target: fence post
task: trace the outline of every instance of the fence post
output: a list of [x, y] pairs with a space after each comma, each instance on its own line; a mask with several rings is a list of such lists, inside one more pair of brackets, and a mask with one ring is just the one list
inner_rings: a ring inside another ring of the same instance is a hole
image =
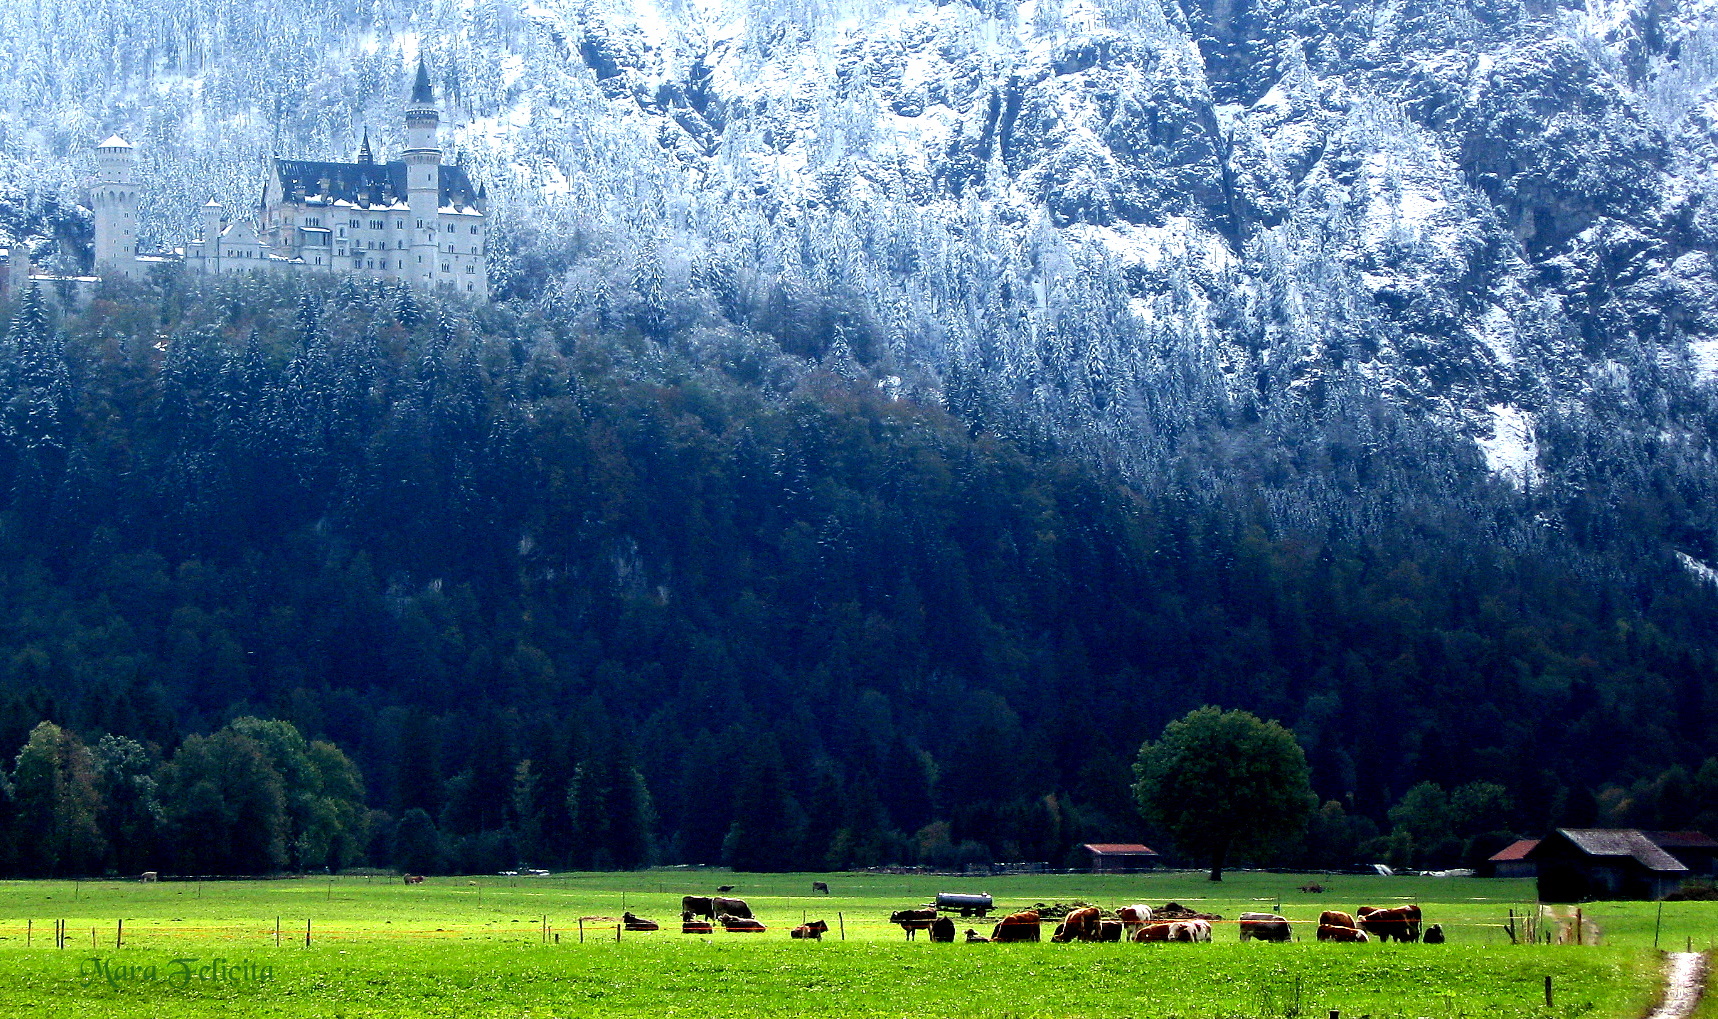
[[307, 949], [311, 947], [311, 919], [307, 917], [306, 926], [305, 945]]
[[116, 940], [115, 945], [116, 949], [121, 949], [123, 940], [123, 918], [117, 920], [116, 929]]
[[840, 927], [840, 940], [845, 941], [844, 917], [842, 913], [838, 911], [838, 923]]
[[621, 934], [624, 925], [618, 921], [616, 924], [616, 940], [618, 944], [621, 940]]
[[1583, 930], [1583, 913], [1582, 909], [1578, 907], [1576, 913], [1575, 938], [1575, 943], [1578, 947], [1584, 943]]
[[26, 947], [28, 948], [32, 946], [33, 942], [33, 919], [27, 919], [27, 934]]
[[1659, 946], [1660, 934], [1662, 925], [1663, 903], [1661, 899], [1658, 904], [1655, 924], [1654, 945], [1654, 949], [1657, 950]]
[[1548, 1009], [1553, 1007], [1553, 980], [1552, 976], [1548, 975], [1544, 979], [1544, 987], [1545, 1005]]
[[281, 918], [277, 915], [275, 931], [275, 943], [277, 949], [281, 946]]
[[578, 921], [579, 937], [579, 943], [583, 944], [585, 940], [584, 927], [584, 918], [581, 916]]

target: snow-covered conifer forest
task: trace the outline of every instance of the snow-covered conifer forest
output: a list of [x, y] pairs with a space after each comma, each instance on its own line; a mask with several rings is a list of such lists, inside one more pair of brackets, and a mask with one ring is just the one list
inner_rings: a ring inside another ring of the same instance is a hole
[[[268, 155], [350, 160], [366, 128], [382, 159], [398, 152], [408, 73], [423, 55], [446, 102], [443, 144], [489, 192], [497, 311], [555, 338], [626, 336], [627, 353], [609, 365], [633, 386], [709, 372], [785, 407], [812, 376], [950, 414], [976, 443], [997, 440], [1040, 462], [1075, 463], [1159, 512], [1229, 520], [1235, 531], [1207, 548], [1250, 548], [1289, 574], [1300, 568], [1263, 548], [1309, 549], [1307, 571], [1335, 569], [1354, 548], [1447, 549], [1452, 562], [1483, 545], [1494, 564], [1550, 561], [1590, 608], [1631, 655], [1666, 640], [1665, 687], [1601, 704], [1566, 674], [1537, 673], [1511, 696], [1592, 718], [1652, 703], [1653, 755], [1608, 758], [1580, 782], [1629, 781], [1718, 752], [1711, 643], [1694, 632], [1712, 610], [1718, 558], [1718, 5], [1708, 0], [1295, 0], [1053, 0], [890, 3], [858, 0], [18, 0], [0, 6], [0, 230], [50, 268], [87, 265], [93, 144], [117, 132], [138, 148], [145, 248], [182, 245], [208, 198], [238, 209], [256, 204]], [[1357, 781], [1343, 742], [1364, 720], [1341, 690], [1466, 668], [1449, 662], [1359, 659], [1250, 675], [1233, 699], [1297, 724], [1325, 796]], [[1204, 639], [1280, 654], [1288, 627], [1261, 601], [1225, 604]], [[670, 574], [633, 535], [609, 535], [616, 583], [626, 590]], [[1444, 754], [1415, 744], [1361, 804], [1374, 815]], [[1475, 584], [1448, 596], [1483, 606], [1493, 574], [1451, 567]], [[809, 525], [820, 548], [846, 548], [839, 514]], [[1185, 589], [1186, 607], [1233, 598], [1217, 581]], [[1113, 684], [1170, 682], [1114, 663]], [[1538, 774], [1518, 761], [1467, 778]], [[675, 765], [644, 761], [644, 776], [659, 787]], [[1397, 577], [1410, 602], [1435, 577]], [[1072, 784], [1073, 764], [1032, 795]], [[259, 357], [229, 337], [231, 364]], [[958, 781], [958, 760], [926, 765]], [[1022, 708], [1003, 692], [996, 717]], [[1498, 735], [1497, 755], [1525, 745]]]

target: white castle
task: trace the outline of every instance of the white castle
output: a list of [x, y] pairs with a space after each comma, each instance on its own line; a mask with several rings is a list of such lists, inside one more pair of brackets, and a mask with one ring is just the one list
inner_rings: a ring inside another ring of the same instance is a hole
[[[408, 280], [428, 286], [454, 290], [478, 300], [488, 300], [485, 192], [473, 188], [462, 166], [443, 164], [438, 138], [440, 116], [424, 62], [420, 60], [405, 117], [406, 145], [399, 161], [377, 164], [372, 155], [367, 130], [355, 163], [320, 162], [274, 158], [255, 219], [228, 216], [220, 204], [211, 200], [202, 210], [200, 235], [187, 243], [182, 256], [186, 266], [210, 273], [265, 271], [347, 273]], [[137, 254], [137, 192], [134, 148], [116, 134], [97, 147], [98, 176], [90, 188], [95, 221], [95, 274], [104, 278], [131, 277], [170, 257]]]

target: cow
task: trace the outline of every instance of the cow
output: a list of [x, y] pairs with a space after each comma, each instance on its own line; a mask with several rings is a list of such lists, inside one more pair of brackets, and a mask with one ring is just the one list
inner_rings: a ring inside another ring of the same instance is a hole
[[929, 929], [929, 938], [932, 943], [953, 943], [956, 935], [955, 925], [952, 919], [947, 917], [939, 917], [931, 922]]
[[827, 923], [821, 919], [798, 927], [790, 931], [790, 938], [797, 939], [821, 940], [821, 936], [828, 931]]
[[716, 914], [712, 897], [687, 895], [682, 898], [682, 912], [702, 916], [712, 921]]
[[404, 885], [415, 885], [422, 884], [425, 879], [422, 875], [414, 875], [408, 874], [403, 876]]
[[761, 932], [767, 929], [761, 922], [749, 917], [742, 917], [722, 913], [717, 915], [717, 920], [727, 932]]
[[1331, 910], [1326, 910], [1320, 913], [1319, 922], [1320, 926], [1331, 926], [1344, 927], [1357, 930], [1358, 928], [1353, 916], [1346, 912]]
[[711, 934], [713, 929], [709, 920], [693, 918], [699, 915], [686, 910], [682, 914], [682, 932], [686, 934]]
[[625, 931], [640, 931], [644, 932], [660, 930], [660, 926], [656, 922], [638, 917], [628, 911], [623, 913], [623, 922]]
[[1068, 913], [1059, 931], [1052, 937], [1052, 941], [1065, 942], [1076, 940], [1083, 941], [1096, 941], [1099, 933], [1101, 916], [1100, 910], [1095, 907], [1082, 907]]
[[1255, 940], [1273, 942], [1287, 942], [1292, 940], [1292, 929], [1286, 918], [1276, 914], [1257, 912], [1243, 912], [1240, 917], [1240, 941]]
[[1320, 942], [1329, 941], [1340, 943], [1363, 943], [1369, 940], [1368, 935], [1363, 931], [1350, 927], [1320, 923], [1316, 937]]
[[937, 911], [933, 908], [926, 907], [891, 912], [889, 922], [901, 926], [906, 934], [907, 940], [914, 940], [917, 931], [928, 929], [937, 918]]
[[748, 905], [743, 899], [715, 897], [711, 899], [712, 907], [718, 915], [725, 913], [733, 917], [748, 919], [752, 918], [753, 914]]
[[1445, 944], [1445, 934], [1440, 924], [1431, 924], [1425, 929], [1423, 940], [1424, 944]]
[[147, 871], [142, 873], [140, 880], [145, 883], [152, 883], [158, 880], [158, 871]]
[[1041, 933], [1040, 929], [1041, 917], [1036, 911], [1027, 911], [1007, 916], [1000, 920], [993, 929], [991, 940], [999, 943], [1018, 942], [1036, 942], [1041, 940]]
[[1153, 915], [1152, 909], [1149, 905], [1141, 904], [1135, 904], [1121, 907], [1116, 911], [1118, 919], [1125, 925], [1130, 938], [1141, 928], [1152, 921]]
[[734, 891], [735, 885], [724, 885], [719, 887], [715, 890], [719, 893], [724, 894]]
[[1119, 920], [1104, 919], [1100, 923], [1100, 930], [1098, 940], [1102, 942], [1120, 942], [1123, 938], [1125, 931], [1125, 924]]
[[1421, 911], [1417, 905], [1410, 904], [1386, 909], [1377, 909], [1367, 906], [1360, 907], [1356, 912], [1359, 928], [1382, 941], [1396, 940], [1404, 943], [1418, 941], [1420, 937]]
[[1195, 918], [1176, 922], [1171, 925], [1170, 940], [1180, 942], [1210, 942], [1212, 938], [1212, 928], [1209, 921]]
[[1133, 940], [1140, 943], [1163, 942], [1169, 942], [1172, 928], [1177, 925], [1167, 922], [1158, 922], [1145, 925], [1134, 933]]
[[822, 881], [814, 881], [812, 884], [812, 890], [814, 894], [816, 893], [831, 894], [827, 883]]
[[980, 935], [975, 929], [969, 928], [965, 933], [965, 941], [968, 943], [990, 943], [991, 939]]

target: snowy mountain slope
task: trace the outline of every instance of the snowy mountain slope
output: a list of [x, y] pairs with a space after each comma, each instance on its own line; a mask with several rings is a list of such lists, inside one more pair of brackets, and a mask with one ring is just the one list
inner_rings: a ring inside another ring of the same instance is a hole
[[[563, 302], [572, 314], [696, 341], [736, 329], [845, 370], [892, 374], [992, 428], [1098, 454], [1147, 479], [1194, 420], [1356, 384], [1468, 436], [1475, 460], [1519, 485], [1535, 478], [1536, 420], [1591, 405], [1595, 373], [1648, 389], [1712, 378], [1717, 362], [1718, 6], [1704, 0], [1557, 4], [1399, 0], [1345, 4], [1129, 0], [961, 4], [722, 0], [479, 0], [429, 4], [209, 0], [197, 4], [40, 0], [0, 10], [0, 179], [18, 205], [32, 192], [73, 200], [94, 138], [120, 130], [145, 153], [147, 227], [172, 244], [202, 200], [250, 201], [267, 151], [348, 158], [364, 125], [395, 149], [403, 70], [423, 49], [451, 99], [459, 155], [490, 185], [515, 250], [500, 262], [511, 286]], [[1677, 440], [1697, 425], [1659, 415], [1639, 428]]]

